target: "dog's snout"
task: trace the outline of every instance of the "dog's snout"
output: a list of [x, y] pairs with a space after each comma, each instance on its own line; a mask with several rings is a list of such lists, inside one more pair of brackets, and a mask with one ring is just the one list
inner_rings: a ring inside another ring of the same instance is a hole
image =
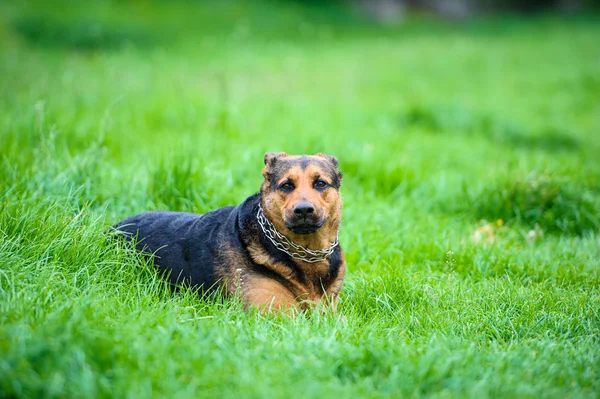
[[307, 202], [302, 202], [294, 206], [294, 214], [298, 217], [307, 217], [313, 214], [314, 210], [315, 210], [313, 205], [311, 203]]

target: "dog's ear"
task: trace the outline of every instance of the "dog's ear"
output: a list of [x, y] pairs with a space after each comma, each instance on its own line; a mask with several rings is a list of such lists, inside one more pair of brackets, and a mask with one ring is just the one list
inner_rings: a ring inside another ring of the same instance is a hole
[[336, 168], [338, 167], [338, 161], [336, 157], [334, 156], [329, 155], [321, 153], [317, 153], [316, 156], [326, 159], [328, 161]]
[[265, 181], [265, 183], [269, 182], [273, 176], [274, 172], [274, 167], [278, 159], [283, 158], [288, 156], [288, 154], [284, 152], [280, 152], [278, 153], [266, 153], [264, 156], [264, 162], [265, 166], [262, 171]]
[[334, 184], [337, 188], [338, 187], [342, 184], [341, 183], [343, 176], [342, 172], [338, 170], [338, 161], [336, 157], [334, 156], [329, 155], [321, 153], [316, 153], [318, 154], [314, 155], [322, 158], [326, 160], [334, 167], [335, 173], [335, 179]]
[[267, 166], [273, 166], [279, 158], [287, 157], [288, 155], [287, 153], [283, 152], [272, 152], [270, 153], [266, 153], [264, 156], [264, 164]]

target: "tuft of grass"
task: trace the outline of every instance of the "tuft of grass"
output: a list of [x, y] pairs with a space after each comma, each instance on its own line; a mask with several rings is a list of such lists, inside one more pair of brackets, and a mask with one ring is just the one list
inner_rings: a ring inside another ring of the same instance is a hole
[[150, 179], [149, 192], [157, 208], [200, 213], [204, 213], [211, 209], [206, 203], [207, 195], [206, 191], [202, 190], [201, 183], [205, 182], [204, 174], [197, 163], [194, 163], [190, 160], [184, 160], [180, 163], [176, 163], [171, 167], [163, 163], [155, 170]]
[[344, 173], [350, 175], [352, 180], [360, 185], [365, 192], [371, 193], [386, 198], [411, 193], [417, 183], [415, 173], [408, 168], [392, 163], [379, 163], [373, 158], [371, 167], [364, 168], [365, 160], [346, 160], [344, 163]]
[[539, 150], [551, 152], [574, 151], [580, 150], [581, 143], [573, 133], [559, 127], [547, 126], [535, 129], [527, 129], [512, 121], [506, 121], [492, 115], [467, 111], [466, 109], [437, 107], [433, 106], [415, 106], [405, 111], [400, 118], [400, 127], [407, 129], [413, 129], [427, 133], [473, 136], [479, 136], [502, 145], [515, 148]]
[[567, 180], [534, 175], [524, 179], [516, 179], [497, 186], [483, 188], [482, 192], [473, 196], [467, 195], [466, 203], [469, 207], [463, 210], [480, 219], [495, 220], [499, 219], [509, 223], [521, 224], [530, 229], [540, 228], [545, 232], [560, 234], [582, 235], [600, 232], [600, 199], [589, 188], [576, 185]]
[[151, 175], [148, 184], [148, 194], [153, 208], [180, 211], [202, 213], [224, 206], [236, 203], [237, 198], [234, 194], [235, 181], [230, 172], [215, 170], [208, 165], [203, 165], [202, 161], [192, 155], [178, 157], [165, 161], [160, 162]]

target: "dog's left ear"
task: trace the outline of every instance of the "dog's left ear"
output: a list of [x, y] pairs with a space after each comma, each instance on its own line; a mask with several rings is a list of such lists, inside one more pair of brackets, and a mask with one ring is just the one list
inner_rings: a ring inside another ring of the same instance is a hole
[[316, 156], [324, 159], [331, 163], [335, 170], [335, 175], [334, 186], [338, 187], [339, 188], [341, 184], [343, 176], [342, 172], [338, 170], [338, 161], [336, 157], [334, 156], [329, 155], [321, 153], [317, 153]]
[[321, 153], [317, 153], [316, 156], [323, 158], [330, 162], [336, 169], [338, 166], [338, 161], [336, 157], [334, 156], [329, 155]]

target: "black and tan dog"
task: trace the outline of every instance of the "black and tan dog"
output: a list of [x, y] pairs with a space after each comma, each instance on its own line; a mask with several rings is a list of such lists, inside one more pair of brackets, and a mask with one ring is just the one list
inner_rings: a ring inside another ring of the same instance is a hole
[[154, 255], [154, 264], [167, 273], [171, 282], [188, 284], [206, 291], [219, 289], [228, 295], [240, 295], [243, 301], [263, 309], [305, 309], [322, 300], [335, 308], [344, 278], [346, 266], [342, 250], [337, 240], [341, 217], [342, 200], [339, 191], [342, 178], [336, 157], [320, 154], [309, 156], [291, 156], [285, 153], [267, 153], [264, 158], [263, 183], [259, 193], [248, 198], [240, 205], [221, 208], [203, 215], [188, 213], [156, 211], [134, 216], [118, 223], [115, 228], [136, 241], [137, 249]]

